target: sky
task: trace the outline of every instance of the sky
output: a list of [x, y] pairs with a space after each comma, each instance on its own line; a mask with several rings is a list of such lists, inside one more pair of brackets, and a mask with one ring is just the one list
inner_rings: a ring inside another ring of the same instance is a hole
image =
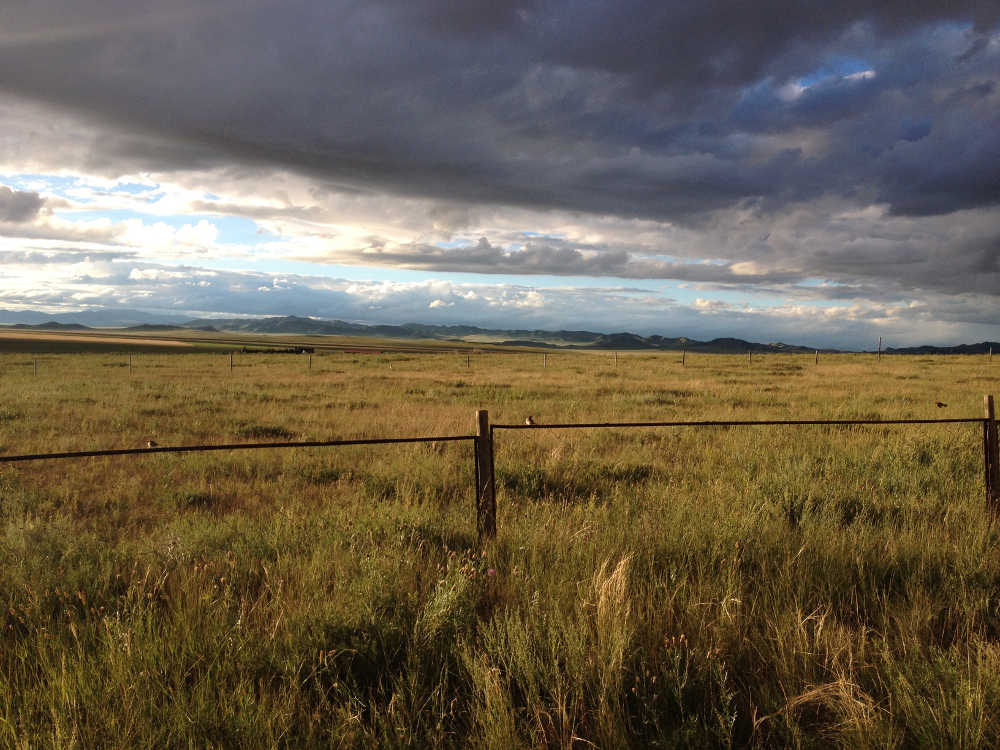
[[667, 0], [197, 0], [6, 0], [0, 10], [0, 309], [62, 312], [125, 307], [174, 317], [297, 315], [372, 323], [458, 323], [500, 328], [580, 329], [870, 349], [880, 335], [888, 346], [965, 343], [1000, 338], [1000, 1], [678, 2]]

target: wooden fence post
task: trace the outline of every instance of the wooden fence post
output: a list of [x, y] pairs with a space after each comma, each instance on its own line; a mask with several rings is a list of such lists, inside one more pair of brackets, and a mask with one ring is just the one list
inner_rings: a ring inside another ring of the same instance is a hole
[[881, 362], [880, 361], [881, 357], [882, 342], [882, 338], [883, 337], [879, 336], [877, 348], [877, 361]]
[[819, 361], [819, 353], [817, 349], [815, 352], [815, 364], [818, 365]]
[[682, 362], [681, 360], [682, 367], [685, 366], [686, 360], [686, 349], [682, 351]]
[[477, 531], [480, 542], [493, 538], [496, 533], [496, 509], [493, 447], [488, 412], [487, 410], [477, 410], [477, 435], [475, 441], [475, 455], [477, 480]]
[[984, 450], [985, 484], [987, 505], [994, 516], [1000, 515], [1000, 455], [998, 455], [998, 435], [993, 395], [985, 395], [984, 400], [985, 419], [984, 424]]

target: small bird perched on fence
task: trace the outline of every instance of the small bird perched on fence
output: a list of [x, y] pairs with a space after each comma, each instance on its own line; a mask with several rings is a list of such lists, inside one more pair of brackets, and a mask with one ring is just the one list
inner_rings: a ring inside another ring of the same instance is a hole
[[152, 440], [148, 440], [146, 444], [147, 449], [148, 448], [153, 448], [158, 447], [158, 443]]
[[948, 406], [947, 404], [937, 400], [936, 404], [937, 408], [945, 408]]
[[533, 420], [532, 416], [529, 415], [525, 420], [524, 424], [527, 425], [534, 425], [537, 423]]

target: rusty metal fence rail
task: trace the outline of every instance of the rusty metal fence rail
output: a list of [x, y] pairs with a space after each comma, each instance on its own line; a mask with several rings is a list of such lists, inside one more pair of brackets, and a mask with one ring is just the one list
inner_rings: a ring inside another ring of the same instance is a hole
[[802, 419], [798, 420], [717, 420], [527, 424], [491, 424], [486, 410], [476, 411], [476, 434], [423, 437], [367, 438], [321, 441], [299, 441], [173, 446], [154, 446], [145, 448], [100, 450], [0, 456], [0, 463], [10, 463], [91, 457], [263, 449], [428, 443], [474, 441], [475, 494], [477, 514], [477, 531], [481, 541], [492, 538], [496, 532], [495, 433], [504, 430], [526, 430], [676, 428], [783, 426], [866, 426], [891, 425], [982, 424], [983, 436], [986, 503], [994, 518], [1000, 516], [1000, 457], [998, 453], [998, 433], [992, 395], [984, 398], [985, 416], [980, 418], [837, 420]]
[[994, 519], [1000, 518], [1000, 455], [998, 451], [998, 435], [993, 396], [987, 394], [984, 398], [984, 417], [978, 418], [913, 419], [829, 420], [808, 419], [800, 420], [710, 420], [688, 421], [613, 422], [593, 423], [511, 424], [490, 424], [484, 412], [480, 412], [479, 425], [482, 434], [484, 424], [488, 426], [489, 474], [485, 482], [480, 483], [479, 511], [481, 516], [492, 511], [492, 517], [480, 521], [480, 529], [495, 529], [495, 473], [492, 453], [495, 433], [501, 430], [550, 430], [614, 428], [625, 429], [670, 427], [681, 428], [780, 426], [866, 426], [889, 425], [964, 424], [981, 424], [983, 432], [986, 504]]
[[715, 427], [742, 426], [841, 425], [878, 425], [969, 423], [984, 423], [984, 418], [950, 418], [944, 419], [848, 420], [714, 420], [692, 421], [640, 422], [589, 423], [517, 424], [491, 424], [492, 430], [514, 430], [592, 428], [632, 428], [655, 427]]
[[456, 436], [382, 438], [321, 441], [299, 441], [222, 444], [172, 446], [161, 446], [132, 449], [116, 449], [4, 456], [0, 456], [0, 463], [10, 463], [43, 460], [165, 453], [174, 453], [286, 448], [323, 447], [417, 443], [434, 442], [451, 442], [476, 440], [476, 436], [470, 435]]

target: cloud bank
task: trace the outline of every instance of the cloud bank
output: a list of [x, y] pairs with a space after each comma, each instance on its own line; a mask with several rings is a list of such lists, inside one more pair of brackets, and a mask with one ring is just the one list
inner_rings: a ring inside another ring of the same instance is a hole
[[[344, 266], [434, 275], [465, 285], [470, 274], [499, 291], [536, 276], [553, 318], [573, 312], [550, 301], [556, 278], [606, 280], [590, 287], [612, 288], [622, 280], [671, 282], [658, 298], [669, 332], [713, 314], [719, 327], [741, 325], [747, 310], [782, 309], [767, 325], [793, 314], [819, 338], [834, 336], [845, 309], [855, 309], [860, 338], [897, 315], [901, 336], [973, 335], [1000, 310], [1000, 4], [976, 2], [712, 3], [615, 2], [321, 2], [310, 0], [154, 4], [119, 0], [10, 2], [0, 37], [0, 129], [0, 231], [6, 251], [23, 253], [16, 287], [33, 289], [30, 262], [77, 253], [128, 253], [142, 264], [183, 267], [194, 273], [242, 264], [278, 279], [289, 262], [307, 279], [338, 275]], [[447, 297], [431, 297], [413, 315], [487, 314]], [[626, 328], [638, 308], [630, 298], [605, 313]], [[241, 304], [265, 304], [232, 291]]]

